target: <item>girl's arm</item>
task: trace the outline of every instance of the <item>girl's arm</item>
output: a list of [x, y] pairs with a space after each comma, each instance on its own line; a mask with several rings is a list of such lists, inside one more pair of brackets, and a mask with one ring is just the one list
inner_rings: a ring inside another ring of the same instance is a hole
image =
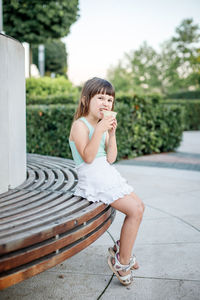
[[97, 125], [95, 129], [91, 139], [89, 139], [89, 131], [85, 124], [81, 121], [77, 121], [73, 124], [71, 132], [71, 136], [81, 157], [86, 163], [90, 163], [93, 161], [97, 154], [100, 144], [103, 133], [107, 130], [111, 129], [113, 121], [110, 117], [108, 118], [100, 121]]
[[115, 119], [115, 122], [113, 124], [113, 128], [107, 132], [109, 133], [106, 138], [106, 147], [107, 157], [107, 161], [111, 164], [115, 162], [117, 157], [117, 149], [116, 136], [116, 132], [117, 122]]

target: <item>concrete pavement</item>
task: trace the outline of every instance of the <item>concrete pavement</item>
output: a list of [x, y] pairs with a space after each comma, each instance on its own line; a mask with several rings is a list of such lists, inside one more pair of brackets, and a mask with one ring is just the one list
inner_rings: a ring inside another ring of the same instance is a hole
[[184, 168], [176, 168], [170, 165], [162, 167], [159, 160], [153, 159], [155, 164], [150, 166], [147, 159], [147, 164], [138, 165], [133, 162], [123, 162], [116, 164], [116, 167], [135, 189], [136, 193], [142, 198], [146, 206], [144, 217], [139, 231], [134, 250], [141, 268], [134, 272], [135, 278], [134, 283], [129, 287], [122, 287], [107, 265], [106, 259], [107, 255], [107, 249], [112, 243], [112, 239], [118, 239], [124, 216], [119, 212], [109, 230], [94, 243], [83, 251], [59, 265], [45, 272], [0, 292], [0, 300], [44, 300], [48, 299], [61, 300], [88, 300], [92, 299], [113, 300], [117, 299], [138, 300], [200, 300], [200, 294], [200, 173], [198, 168], [187, 168], [187, 165], [196, 165], [200, 157], [200, 132], [185, 132], [183, 140], [174, 157], [180, 156], [190, 158], [193, 162], [178, 162], [184, 164]]

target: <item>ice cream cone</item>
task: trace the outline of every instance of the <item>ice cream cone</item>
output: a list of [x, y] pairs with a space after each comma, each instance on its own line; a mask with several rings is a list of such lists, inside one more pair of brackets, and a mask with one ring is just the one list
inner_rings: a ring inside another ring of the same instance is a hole
[[102, 112], [104, 115], [104, 117], [108, 116], [112, 116], [116, 118], [117, 112], [104, 110]]

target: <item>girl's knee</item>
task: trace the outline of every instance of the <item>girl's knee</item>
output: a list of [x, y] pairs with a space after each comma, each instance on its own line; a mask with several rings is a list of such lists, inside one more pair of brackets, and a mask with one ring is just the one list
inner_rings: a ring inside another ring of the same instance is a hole
[[140, 198], [139, 200], [138, 196], [136, 200], [133, 196], [133, 198], [132, 205], [130, 210], [130, 214], [136, 218], [138, 219], [142, 219], [144, 212], [145, 208], [144, 204]]
[[137, 209], [136, 214], [138, 219], [142, 219], [144, 211], [144, 206], [141, 202], [141, 204], [137, 206]]

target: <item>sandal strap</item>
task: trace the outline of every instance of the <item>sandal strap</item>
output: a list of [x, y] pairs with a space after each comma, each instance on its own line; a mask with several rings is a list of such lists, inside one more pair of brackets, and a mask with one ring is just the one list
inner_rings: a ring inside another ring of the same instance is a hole
[[130, 264], [130, 268], [134, 266], [136, 262], [136, 258], [134, 254], [132, 257], [131, 255], [129, 266]]
[[114, 258], [115, 260], [114, 267], [117, 271], [121, 271], [120, 270], [125, 272], [129, 271], [131, 267], [130, 264], [130, 263], [127, 265], [122, 265], [119, 261], [118, 259], [119, 253], [116, 253]]
[[[134, 266], [136, 262], [136, 258], [134, 254], [133, 256], [130, 257], [130, 264], [129, 262], [130, 267]], [[121, 240], [117, 240], [115, 244], [117, 250], [116, 253], [117, 254], [119, 255], [119, 251], [120, 245], [119, 247], [120, 241]]]
[[124, 276], [120, 276], [120, 278], [122, 281], [126, 281], [130, 282], [133, 278], [132, 274], [131, 273], [129, 274]]

